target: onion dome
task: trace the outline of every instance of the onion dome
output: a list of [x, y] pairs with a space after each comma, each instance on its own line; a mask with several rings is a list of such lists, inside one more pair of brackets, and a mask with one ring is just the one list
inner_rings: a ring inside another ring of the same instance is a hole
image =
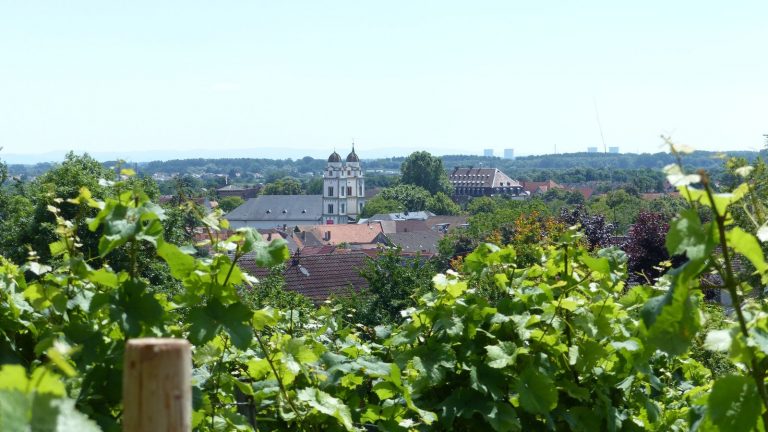
[[351, 152], [346, 158], [346, 162], [359, 162], [359, 159], [357, 154], [356, 153], [355, 154], [354, 145]]
[[329, 156], [328, 161], [329, 163], [336, 162], [341, 162], [341, 158], [339, 154], [335, 151]]

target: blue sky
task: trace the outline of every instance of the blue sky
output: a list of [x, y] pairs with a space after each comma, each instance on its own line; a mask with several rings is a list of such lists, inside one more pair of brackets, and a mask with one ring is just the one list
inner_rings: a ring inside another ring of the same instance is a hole
[[0, 155], [73, 151], [105, 152], [186, 157], [204, 153], [274, 157], [326, 156], [335, 147], [344, 152], [354, 137], [361, 157], [397, 155], [423, 149], [438, 154], [481, 153], [483, 148], [514, 148], [517, 154], [583, 151], [589, 146], [602, 146], [596, 115], [596, 106], [607, 145], [631, 152], [655, 152], [661, 148], [660, 133], [702, 150], [758, 149], [768, 128], [768, 2], [662, 1], [632, 2], [518, 1], [233, 1], [227, 2], [157, 1], [0, 1], [0, 147]]

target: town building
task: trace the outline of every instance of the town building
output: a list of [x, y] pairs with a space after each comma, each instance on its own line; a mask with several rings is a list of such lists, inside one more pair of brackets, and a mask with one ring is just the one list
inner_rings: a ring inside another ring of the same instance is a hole
[[365, 224], [330, 224], [322, 225], [296, 226], [293, 231], [299, 238], [305, 246], [342, 245], [352, 249], [358, 249], [375, 248], [380, 244], [386, 244], [387, 240], [384, 236], [384, 232], [380, 223], [372, 222]]
[[508, 149], [504, 149], [504, 158], [507, 159], [514, 159], [514, 149], [510, 148], [506, 148]]
[[312, 225], [321, 223], [322, 217], [323, 195], [262, 195], [250, 199], [224, 216], [230, 223], [232, 229], [247, 227], [261, 229], [277, 228], [284, 229], [288, 227], [299, 225]]
[[220, 198], [235, 196], [239, 197], [245, 200], [257, 197], [262, 186], [260, 185], [246, 186], [228, 185], [217, 189], [217, 193]]
[[454, 188], [454, 197], [459, 199], [463, 197], [498, 196], [523, 197], [525, 194], [521, 185], [518, 181], [511, 178], [498, 169], [494, 168], [460, 168], [456, 167], [449, 175], [449, 179]]
[[486, 157], [493, 157], [494, 155], [494, 150], [492, 149], [484, 149], [483, 151], [483, 155]]
[[360, 165], [359, 156], [355, 153], [354, 144], [352, 150], [343, 163], [340, 155], [335, 151], [329, 156], [326, 168], [323, 173], [322, 220], [324, 224], [345, 224], [356, 220], [364, 205], [365, 199], [365, 186], [364, 175]]
[[[367, 288], [368, 284], [367, 280], [361, 276], [361, 271], [365, 269], [370, 259], [366, 254], [359, 252], [352, 252], [343, 254], [332, 253], [307, 255], [296, 253], [285, 264], [282, 272], [285, 282], [285, 289], [304, 295], [317, 305], [321, 304], [333, 296], [343, 297]], [[266, 277], [271, 270], [258, 267], [252, 255], [246, 255], [239, 262], [242, 269], [250, 274], [260, 278]]]

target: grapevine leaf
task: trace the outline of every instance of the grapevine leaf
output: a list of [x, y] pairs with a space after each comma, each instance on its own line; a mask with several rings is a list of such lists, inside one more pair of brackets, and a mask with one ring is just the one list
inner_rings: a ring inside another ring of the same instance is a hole
[[521, 424], [513, 407], [507, 403], [495, 403], [489, 413], [482, 413], [495, 431], [514, 431], [521, 430]]
[[520, 406], [525, 410], [534, 414], [547, 414], [557, 406], [558, 396], [557, 389], [550, 377], [538, 371], [535, 367], [529, 366], [520, 374], [517, 389], [520, 396]]
[[517, 348], [514, 343], [504, 341], [496, 345], [485, 346], [488, 356], [487, 364], [491, 367], [499, 369], [510, 365], [514, 365], [517, 354]]
[[695, 297], [689, 295], [689, 291], [686, 287], [678, 285], [670, 289], [664, 295], [651, 298], [642, 309], [642, 317], [647, 330], [647, 345], [652, 349], [659, 349], [672, 355], [681, 355], [687, 351], [693, 338], [700, 327], [700, 315]]
[[701, 221], [695, 209], [688, 209], [681, 212], [680, 216], [673, 220], [670, 225], [666, 240], [666, 246], [670, 256], [686, 254], [687, 258], [691, 260], [697, 260], [707, 258], [714, 247], [714, 243], [710, 234], [709, 229], [702, 225]]
[[758, 273], [763, 273], [768, 269], [768, 265], [765, 261], [762, 250], [759, 243], [755, 237], [738, 227], [735, 227], [726, 233], [726, 236], [729, 246], [749, 260], [755, 268]]
[[303, 388], [297, 392], [297, 399], [308, 404], [311, 407], [322, 413], [335, 418], [349, 431], [356, 430], [353, 424], [349, 407], [340, 400], [323, 391], [316, 388]]
[[754, 381], [749, 377], [738, 375], [732, 375], [719, 378], [714, 384], [708, 400], [708, 413], [713, 423], [718, 426], [720, 430], [733, 432], [750, 431], [754, 428], [762, 409], [761, 401]]
[[188, 276], [195, 269], [195, 262], [194, 258], [184, 253], [176, 246], [172, 244], [164, 242], [160, 242], [157, 251], [158, 255], [164, 259], [170, 268], [172, 276], [180, 280]]
[[270, 307], [267, 307], [262, 309], [258, 310], [253, 314], [252, 323], [254, 328], [259, 331], [263, 329], [268, 326], [273, 326], [277, 324], [277, 320], [276, 311]]
[[260, 240], [255, 243], [252, 251], [255, 264], [259, 267], [266, 268], [270, 268], [282, 263], [290, 257], [290, 251], [288, 250], [287, 243], [281, 238], [273, 239], [270, 243]]
[[223, 328], [229, 335], [232, 342], [237, 348], [247, 349], [253, 339], [253, 333], [249, 323], [251, 316], [251, 312], [246, 306], [238, 302], [225, 307], [217, 299], [213, 299], [203, 308], [193, 308], [188, 318], [191, 323], [190, 332], [190, 340], [197, 345], [204, 344], [214, 338]]

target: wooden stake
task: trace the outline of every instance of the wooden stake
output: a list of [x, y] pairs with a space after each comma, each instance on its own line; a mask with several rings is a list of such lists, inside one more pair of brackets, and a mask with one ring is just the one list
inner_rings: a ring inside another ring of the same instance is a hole
[[123, 398], [124, 410], [122, 415], [124, 432], [191, 432], [191, 414], [192, 410], [191, 397], [191, 348], [188, 341], [181, 339], [144, 338], [129, 340], [126, 345], [124, 360], [123, 387]]

